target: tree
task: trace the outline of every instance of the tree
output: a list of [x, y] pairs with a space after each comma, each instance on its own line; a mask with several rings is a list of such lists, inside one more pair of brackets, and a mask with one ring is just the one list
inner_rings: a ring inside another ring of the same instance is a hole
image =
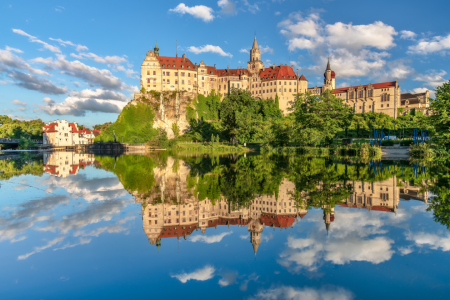
[[431, 110], [433, 114], [430, 119], [433, 126], [438, 136], [437, 142], [441, 144], [448, 145], [450, 144], [450, 81], [436, 88], [436, 98], [431, 101]]
[[279, 107], [279, 99], [278, 94], [276, 94], [275, 101], [275, 105], [278, 109]]
[[178, 138], [179, 136], [179, 134], [180, 130], [177, 124], [178, 123], [172, 123], [172, 128], [175, 138]]
[[239, 126], [243, 126], [248, 129], [250, 128], [249, 123], [249, 119], [245, 120], [244, 118], [246, 117], [251, 119], [255, 113], [255, 108], [256, 102], [251, 96], [250, 92], [237, 89], [232, 89], [230, 93], [224, 98], [220, 105], [220, 117], [222, 124], [223, 128], [233, 137], [237, 137], [237, 133], [242, 138], [246, 139], [250, 133], [243, 128], [238, 129]]
[[293, 137], [295, 141], [310, 144], [317, 144], [324, 139], [327, 144], [330, 144], [338, 131], [342, 130], [345, 125], [353, 116], [353, 112], [352, 108], [344, 103], [343, 100], [338, 98], [329, 91], [321, 95], [313, 95], [310, 93], [302, 94], [298, 94], [295, 99], [292, 108], [295, 122], [294, 129], [295, 131]]

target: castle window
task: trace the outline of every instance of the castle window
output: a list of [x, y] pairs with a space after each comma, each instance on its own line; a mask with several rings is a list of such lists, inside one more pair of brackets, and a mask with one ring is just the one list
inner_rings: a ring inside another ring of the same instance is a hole
[[294, 82], [294, 85], [296, 85], [296, 82]]
[[175, 68], [176, 67], [174, 63], [173, 68]]
[[177, 76], [178, 76], [178, 72], [175, 72], [174, 75]]
[[191, 85], [191, 82], [192, 81], [188, 80], [188, 85]]
[[202, 75], [202, 80], [204, 80], [204, 77]]
[[373, 97], [373, 90], [368, 90], [368, 97]]
[[291, 89], [289, 89], [289, 92], [291, 92]]
[[363, 98], [363, 94], [364, 92], [363, 91], [359, 91], [359, 98]]
[[355, 93], [351, 92], [349, 94], [349, 99], [353, 99], [354, 98], [354, 94]]
[[383, 104], [381, 104], [382, 109], [383, 108]]
[[156, 75], [156, 71], [153, 71], [153, 75]]
[[194, 74], [194, 78], [198, 77], [196, 75], [198, 74]]
[[181, 66], [184, 70], [184, 65], [182, 65]]
[[285, 86], [287, 84], [285, 80], [284, 83]]
[[169, 76], [170, 76], [170, 72], [166, 72], [166, 75]]
[[293, 84], [291, 83], [293, 82], [289, 82], [289, 85]]
[[282, 92], [282, 89], [280, 87], [279, 92]]
[[182, 80], [182, 84], [184, 85], [184, 80]]
[[164, 71], [163, 72], [163, 76], [165, 76], [166, 75]]
[[204, 82], [202, 82], [202, 87], [204, 87]]
[[181, 72], [181, 76], [184, 77], [185, 76], [185, 72]]
[[188, 66], [188, 69], [190, 69], [190, 66]]
[[387, 104], [387, 107], [389, 107], [389, 104]]
[[286, 92], [286, 89], [284, 89], [284, 92]]
[[167, 79], [167, 84], [170, 84], [170, 81], [171, 80]]
[[165, 83], [165, 79], [163, 79], [163, 85]]
[[294, 92], [296, 92], [296, 89], [294, 89]]
[[147, 71], [147, 75], [150, 75], [150, 71]]

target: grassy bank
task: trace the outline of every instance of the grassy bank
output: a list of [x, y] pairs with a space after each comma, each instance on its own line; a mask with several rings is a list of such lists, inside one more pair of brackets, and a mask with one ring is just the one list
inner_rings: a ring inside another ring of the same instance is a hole
[[302, 154], [309, 153], [313, 153], [323, 155], [357, 155], [367, 157], [367, 156], [371, 157], [380, 156], [381, 154], [381, 149], [378, 147], [373, 147], [366, 143], [361, 144], [345, 145], [332, 145], [328, 147], [301, 146], [295, 146], [279, 147], [273, 148], [269, 146], [264, 146], [261, 148], [261, 152], [288, 153], [298, 153]]

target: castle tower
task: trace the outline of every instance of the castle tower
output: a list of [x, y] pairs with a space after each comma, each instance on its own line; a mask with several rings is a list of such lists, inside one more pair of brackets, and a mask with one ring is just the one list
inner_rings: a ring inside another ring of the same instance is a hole
[[334, 220], [334, 208], [328, 208], [328, 205], [327, 205], [322, 208], [324, 209], [323, 212], [324, 213], [323, 220], [324, 218], [327, 234], [328, 235], [329, 230], [331, 222], [335, 221]]
[[256, 256], [258, 248], [261, 242], [261, 234], [263, 230], [264, 225], [259, 222], [259, 219], [252, 219], [248, 225], [248, 231], [250, 231], [250, 241], [252, 245], [254, 250], [255, 258], [256, 260]]
[[256, 34], [255, 36], [252, 48], [250, 51], [250, 60], [248, 63], [248, 71], [252, 74], [259, 74], [259, 70], [263, 69], [263, 64], [261, 60], [261, 51], [258, 46], [258, 44], [256, 38]]
[[324, 90], [334, 90], [335, 88], [335, 72], [331, 70], [329, 58], [328, 60], [327, 67], [325, 72], [324, 75]]
[[157, 45], [157, 41], [154, 49], [154, 52], [156, 56], [159, 56], [159, 49]]

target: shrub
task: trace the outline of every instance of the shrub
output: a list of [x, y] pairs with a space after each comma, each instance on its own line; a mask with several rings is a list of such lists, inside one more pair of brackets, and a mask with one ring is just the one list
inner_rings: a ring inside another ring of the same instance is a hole
[[395, 142], [394, 140], [383, 140], [381, 143], [382, 146], [394, 146]]
[[411, 146], [413, 143], [413, 141], [411, 140], [404, 140], [400, 142], [400, 146]]

